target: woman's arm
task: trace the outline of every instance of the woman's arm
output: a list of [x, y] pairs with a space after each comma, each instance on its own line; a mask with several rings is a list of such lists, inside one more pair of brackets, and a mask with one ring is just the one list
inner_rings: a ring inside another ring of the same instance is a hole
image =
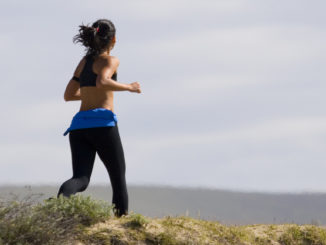
[[[72, 101], [79, 100], [81, 99], [80, 92], [80, 86], [79, 82], [72, 78], [67, 85], [64, 94], [64, 100], [67, 101]], [[73, 76], [79, 78], [81, 72], [83, 67], [84, 66], [86, 61], [84, 57], [79, 63], [75, 70], [75, 71]]]
[[79, 82], [78, 82], [73, 79], [71, 79], [67, 85], [64, 95], [64, 100], [67, 101], [72, 101], [79, 100], [81, 99], [80, 92], [80, 86]]
[[99, 88], [107, 88], [114, 91], [130, 91], [131, 89], [131, 85], [117, 82], [112, 79], [111, 78], [114, 73], [117, 69], [120, 63], [120, 61], [115, 57], [108, 57], [107, 59], [103, 59], [101, 62], [101, 68], [98, 74], [96, 81], [96, 87]]

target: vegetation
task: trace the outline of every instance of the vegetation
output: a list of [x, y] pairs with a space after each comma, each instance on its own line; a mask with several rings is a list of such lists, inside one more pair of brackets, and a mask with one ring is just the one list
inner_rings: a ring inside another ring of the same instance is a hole
[[243, 245], [249, 244], [258, 245], [272, 244], [291, 245], [326, 244], [326, 230], [322, 227], [310, 225], [297, 225], [293, 224], [271, 225], [225, 226], [218, 222], [196, 219], [186, 216], [179, 216], [175, 217], [167, 216], [163, 218], [151, 218], [132, 212], [125, 216], [118, 218], [113, 215], [113, 206], [103, 201], [96, 200], [78, 194], [67, 198], [62, 196], [38, 203], [33, 199], [33, 195], [29, 195], [21, 200], [0, 200], [0, 245], [36, 245], [40, 244], [44, 245], [61, 244], [77, 245], [142, 244], [180, 245], [193, 244], [221, 244], [226, 245], [230, 244]]
[[0, 201], [0, 244], [11, 244], [15, 245], [22, 244], [71, 244], [77, 238], [79, 233], [86, 227], [96, 223], [104, 221], [113, 215], [112, 207], [104, 202], [91, 200], [91, 197], [84, 197], [77, 195], [66, 198], [61, 195], [60, 198], [55, 198], [48, 200], [44, 200], [43, 203], [35, 203], [35, 195], [32, 194], [18, 201], [16, 196], [14, 200], [6, 201]]

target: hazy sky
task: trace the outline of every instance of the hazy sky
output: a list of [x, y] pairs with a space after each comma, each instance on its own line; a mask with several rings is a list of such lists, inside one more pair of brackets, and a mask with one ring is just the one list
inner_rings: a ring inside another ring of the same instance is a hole
[[[226, 0], [206, 1], [177, 0], [151, 1], [140, 0], [120, 1], [42, 1], [38, 0], [24, 1], [5, 0], [0, 2], [1, 103], [2, 107], [0, 137], [1, 161], [0, 184], [60, 184], [72, 176], [71, 156], [68, 136], [62, 136], [80, 106], [80, 101], [64, 102], [63, 95], [65, 88], [84, 52], [84, 48], [71, 42], [80, 24], [91, 24], [99, 18], [111, 19], [117, 28], [117, 42], [112, 54], [120, 59], [118, 81], [125, 83], [139, 81], [143, 93], [115, 92], [115, 112], [118, 118], [120, 134], [125, 153], [127, 184], [142, 184], [207, 187], [243, 190], [276, 191], [326, 191], [326, 141], [325, 88], [326, 62], [325, 1]], [[109, 183], [108, 174], [97, 156], [90, 184]]]

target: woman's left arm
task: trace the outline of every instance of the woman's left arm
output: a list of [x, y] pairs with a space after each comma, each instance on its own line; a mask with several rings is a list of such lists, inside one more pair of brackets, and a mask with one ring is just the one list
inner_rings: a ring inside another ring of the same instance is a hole
[[64, 100], [67, 101], [72, 101], [79, 100], [81, 99], [80, 92], [80, 83], [73, 79], [71, 79], [67, 85], [64, 95]]
[[73, 76], [67, 85], [64, 94], [64, 100], [67, 101], [72, 101], [79, 100], [81, 99], [80, 90], [80, 84], [78, 80], [75, 79], [79, 77], [83, 67], [85, 64], [85, 58], [83, 58], [79, 63], [75, 71]]

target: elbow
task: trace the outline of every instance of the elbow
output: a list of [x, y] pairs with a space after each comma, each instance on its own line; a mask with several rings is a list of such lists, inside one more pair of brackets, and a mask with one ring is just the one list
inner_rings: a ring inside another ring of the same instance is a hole
[[68, 95], [66, 94], [64, 94], [64, 101], [66, 102], [70, 101], [70, 99]]
[[97, 80], [96, 83], [96, 88], [102, 89], [101, 88], [103, 87], [103, 83], [101, 81]]
[[110, 82], [106, 80], [104, 82], [102, 79], [98, 79], [97, 81], [96, 79], [96, 87], [100, 89], [105, 87], [106, 88], [110, 88], [111, 86], [110, 87]]

